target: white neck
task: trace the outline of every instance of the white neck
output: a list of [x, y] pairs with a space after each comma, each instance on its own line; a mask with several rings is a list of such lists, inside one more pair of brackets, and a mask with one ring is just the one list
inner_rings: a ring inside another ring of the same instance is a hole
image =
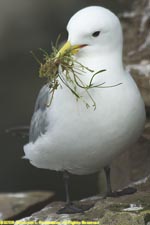
[[[101, 54], [99, 54], [99, 52], [96, 54], [91, 54], [87, 53], [86, 55], [85, 51], [83, 54], [78, 54], [76, 58], [80, 63], [92, 70], [94, 70], [95, 73], [101, 70], [106, 70], [105, 72], [101, 73], [101, 75], [100, 76], [96, 76], [94, 80], [96, 81], [96, 79], [98, 83], [106, 83], [109, 85], [113, 84], [120, 83], [125, 73], [124, 74], [124, 70], [122, 60], [122, 51], [118, 51], [118, 48], [117, 51], [109, 52], [109, 55], [108, 52]], [[83, 78], [82, 79], [88, 80], [88, 82], [91, 77], [91, 73], [89, 73]]]
[[83, 54], [78, 54], [76, 59], [85, 66], [86, 66], [90, 69], [97, 70], [102, 70], [104, 69], [110, 71], [116, 72], [122, 70], [123, 70], [122, 56], [122, 52], [121, 50], [119, 51], [107, 52], [103, 52], [103, 54], [99, 54], [99, 52], [96, 54], [92, 54], [87, 52], [87, 54], [84, 53], [84, 57], [83, 58]]

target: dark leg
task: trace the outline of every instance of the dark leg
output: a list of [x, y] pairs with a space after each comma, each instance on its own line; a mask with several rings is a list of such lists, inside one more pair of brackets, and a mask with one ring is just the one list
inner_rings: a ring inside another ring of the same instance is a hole
[[69, 173], [66, 171], [64, 171], [63, 176], [65, 187], [66, 200], [66, 204], [68, 205], [71, 204], [69, 193]]
[[111, 170], [109, 166], [105, 166], [107, 167], [104, 167], [104, 169], [106, 177], [106, 185], [107, 185], [106, 189], [107, 187], [106, 192], [106, 197], [111, 197], [113, 193], [112, 190], [111, 183], [110, 172]]
[[93, 208], [93, 204], [87, 205], [85, 204], [81, 205], [80, 203], [76, 204], [75, 204], [70, 201], [69, 190], [69, 173], [66, 171], [63, 172], [63, 176], [65, 187], [66, 199], [66, 203], [64, 207], [57, 211], [57, 214], [69, 214], [82, 213], [87, 210], [89, 210], [92, 206]]
[[106, 182], [107, 186], [106, 195], [105, 197], [118, 197], [120, 196], [132, 194], [136, 192], [137, 190], [137, 189], [132, 187], [128, 187], [120, 191], [116, 191], [114, 192], [112, 191], [111, 182], [110, 174], [111, 170], [109, 166], [105, 166], [107, 167], [104, 167], [104, 169], [106, 177]]

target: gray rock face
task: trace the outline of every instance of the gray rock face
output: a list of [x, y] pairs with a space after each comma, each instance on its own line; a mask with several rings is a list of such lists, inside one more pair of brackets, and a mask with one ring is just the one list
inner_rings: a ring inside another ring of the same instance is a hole
[[42, 203], [46, 202], [51, 199], [54, 195], [52, 192], [43, 192], [38, 191], [36, 192], [30, 192], [12, 193], [1, 193], [0, 196], [0, 220], [5, 220], [9, 218], [13, 218], [22, 213], [28, 210], [29, 208], [34, 207], [38, 204]]
[[124, 12], [120, 17], [123, 26], [124, 36], [124, 60], [128, 70], [130, 71], [137, 83], [140, 89], [144, 99], [146, 106], [150, 106], [150, 0], [135, 0], [137, 1], [133, 1], [133, 6], [131, 11], [129, 12]]

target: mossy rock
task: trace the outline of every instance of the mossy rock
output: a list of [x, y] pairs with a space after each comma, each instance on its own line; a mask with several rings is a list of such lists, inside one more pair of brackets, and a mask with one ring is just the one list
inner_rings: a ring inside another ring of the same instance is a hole
[[104, 199], [98, 195], [96, 200], [93, 200], [93, 198], [89, 198], [86, 200], [80, 202], [80, 204], [88, 204], [95, 203], [94, 207], [87, 211], [83, 213], [73, 214], [64, 214], [58, 215], [56, 212], [64, 206], [64, 202], [54, 202], [44, 208], [40, 211], [33, 214], [29, 217], [23, 219], [23, 221], [28, 221], [26, 222], [32, 221], [36, 222], [39, 221], [43, 221], [43, 225], [47, 221], [61, 222], [60, 224], [72, 225], [75, 221], [82, 225], [85, 225], [92, 221], [97, 222], [98, 225], [150, 225], [150, 191], [139, 191], [132, 195], [128, 195], [117, 198], [110, 198]]

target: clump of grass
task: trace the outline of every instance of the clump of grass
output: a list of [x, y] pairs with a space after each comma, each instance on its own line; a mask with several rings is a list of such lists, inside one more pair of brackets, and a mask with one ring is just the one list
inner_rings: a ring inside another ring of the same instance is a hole
[[[75, 58], [71, 48], [65, 51], [64, 55], [58, 54], [59, 51], [56, 44], [56, 47], [52, 45], [52, 53], [50, 54], [42, 49], [39, 50], [42, 51], [43, 55], [43, 62], [42, 62], [32, 53], [34, 57], [38, 62], [40, 65], [39, 72], [39, 76], [42, 78], [46, 78], [49, 85], [51, 95], [50, 100], [47, 104], [47, 106], [50, 106], [52, 102], [54, 95], [55, 92], [60, 85], [61, 87], [61, 82], [69, 89], [76, 98], [76, 100], [82, 100], [85, 104], [88, 109], [90, 106], [89, 104], [78, 91], [80, 89], [78, 88], [84, 89], [84, 90], [91, 100], [92, 101], [92, 105], [96, 110], [96, 103], [89, 91], [89, 89], [95, 88], [99, 88], [114, 87], [112, 86], [102, 86], [106, 83], [104, 82], [95, 86], [93, 82], [95, 76], [105, 71], [106, 70], [101, 70], [96, 72], [78, 62]], [[91, 72], [91, 78], [88, 84], [85, 84], [82, 80], [81, 75], [86, 74], [86, 72]], [[113, 85], [115, 86], [119, 85], [118, 83], [117, 85]]]

